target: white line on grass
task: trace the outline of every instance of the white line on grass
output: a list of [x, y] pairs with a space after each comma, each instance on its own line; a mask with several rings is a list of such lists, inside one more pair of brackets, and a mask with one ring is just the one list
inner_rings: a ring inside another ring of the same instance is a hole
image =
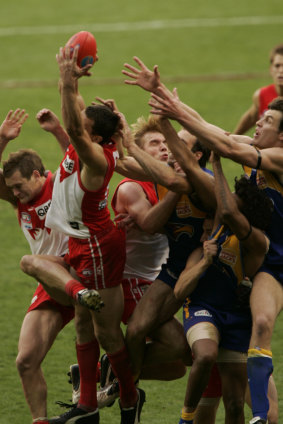
[[27, 35], [53, 34], [64, 33], [64, 34], [76, 32], [82, 30], [82, 29], [95, 32], [114, 32], [133, 31], [152, 30], [167, 29], [186, 28], [239, 26], [262, 25], [266, 25], [283, 24], [283, 16], [252, 16], [242, 17], [220, 18], [187, 19], [169, 20], [160, 20], [133, 22], [109, 23], [81, 24], [53, 26], [25, 27], [16, 27], [0, 28], [0, 37]]

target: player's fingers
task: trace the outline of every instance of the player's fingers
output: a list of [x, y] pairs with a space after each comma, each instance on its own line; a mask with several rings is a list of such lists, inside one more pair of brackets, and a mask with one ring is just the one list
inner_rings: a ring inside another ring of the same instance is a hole
[[140, 71], [138, 69], [131, 65], [126, 63], [125, 65], [124, 63], [124, 67], [128, 69], [136, 74], [138, 74]]

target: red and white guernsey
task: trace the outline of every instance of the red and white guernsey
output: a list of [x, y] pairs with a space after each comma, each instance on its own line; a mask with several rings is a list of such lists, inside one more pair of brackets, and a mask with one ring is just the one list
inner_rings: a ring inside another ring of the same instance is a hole
[[[126, 261], [123, 276], [124, 279], [138, 278], [143, 280], [154, 281], [161, 269], [161, 265], [166, 262], [168, 255], [168, 242], [167, 237], [163, 234], [149, 234], [135, 227], [126, 230]], [[118, 185], [113, 196], [111, 204], [116, 216], [118, 213], [116, 209], [117, 196], [119, 188], [122, 184], [129, 182], [133, 182], [141, 186], [152, 206], [159, 202], [158, 200], [154, 184], [151, 182], [143, 182], [126, 178], [125, 177]]]
[[22, 230], [30, 246], [31, 252], [34, 254], [48, 254], [58, 256], [60, 256], [66, 253], [68, 248], [68, 238], [63, 234], [46, 227], [46, 216], [51, 204], [53, 185], [52, 176], [51, 172], [48, 172], [46, 180], [39, 194], [31, 201], [26, 204], [23, 204], [18, 201], [17, 205], [18, 213], [18, 220]]
[[117, 158], [119, 157], [115, 144], [108, 144], [103, 146], [105, 156], [108, 162], [108, 166], [103, 185], [100, 189], [93, 191], [88, 190], [82, 185], [80, 174], [80, 164], [78, 155], [72, 145], [70, 145], [60, 166], [55, 179], [51, 206], [48, 211], [46, 223], [48, 227], [62, 232], [70, 237], [82, 239], [88, 239], [91, 235], [106, 229], [108, 225], [113, 224], [110, 218], [110, 213], [107, 206], [109, 189], [109, 181], [113, 174]]
[[277, 97], [278, 97], [278, 92], [277, 94], [276, 88], [274, 84], [273, 84], [260, 88], [259, 99], [259, 115], [258, 117], [260, 118], [268, 108], [269, 103]]

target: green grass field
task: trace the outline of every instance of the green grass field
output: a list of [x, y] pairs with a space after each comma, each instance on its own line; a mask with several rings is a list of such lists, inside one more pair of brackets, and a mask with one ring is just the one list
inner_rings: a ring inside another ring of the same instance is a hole
[[[60, 102], [57, 89], [58, 69], [54, 55], [73, 33], [83, 29], [92, 31], [97, 38], [99, 61], [95, 66], [92, 77], [81, 82], [81, 91], [88, 104], [97, 96], [115, 99], [131, 124], [142, 114], [146, 116], [150, 112], [147, 103], [149, 96], [138, 88], [124, 85], [121, 70], [125, 62], [131, 62], [134, 55], [141, 57], [150, 67], [157, 63], [161, 73], [170, 88], [177, 86], [181, 99], [194, 107], [208, 120], [230, 131], [234, 128], [239, 117], [250, 104], [252, 94], [255, 89], [270, 82], [268, 71], [268, 56], [270, 48], [282, 41], [283, 5], [282, 0], [237, 0], [214, 0], [165, 2], [161, 0], [135, 2], [128, 0], [110, 0], [103, 2], [84, 0], [76, 2], [50, 0], [46, 2], [31, 0], [22, 1], [16, 0], [2, 4], [0, 18], [0, 41], [2, 58], [0, 69], [0, 121], [4, 118], [9, 109], [25, 108], [30, 115], [19, 138], [9, 145], [3, 156], [22, 147], [33, 148], [39, 152], [47, 168], [55, 171], [61, 158], [60, 150], [50, 135], [42, 132], [35, 119], [36, 112], [45, 106], [60, 114]], [[0, 220], [1, 319], [0, 323], [1, 347], [0, 374], [1, 390], [0, 403], [1, 409], [0, 424], [27, 424], [31, 421], [15, 366], [17, 343], [21, 323], [36, 284], [19, 270], [19, 260], [28, 250], [28, 246], [17, 224], [15, 214], [9, 206], [0, 201]], [[62, 412], [54, 401], [70, 399], [70, 387], [67, 383], [66, 373], [70, 364], [76, 361], [74, 346], [76, 336], [71, 322], [60, 334], [44, 363], [44, 369], [49, 389], [49, 416]], [[160, 424], [177, 423], [184, 396], [186, 378], [171, 383], [142, 382], [141, 386], [146, 390], [147, 398], [141, 423]], [[283, 364], [282, 349], [282, 338], [283, 323], [281, 315], [278, 320], [273, 338], [274, 374], [278, 389], [281, 420], [283, 416], [283, 377], [280, 371]], [[101, 423], [120, 423], [118, 406], [101, 411]], [[231, 185], [235, 175], [242, 172], [238, 165], [225, 160], [225, 169]], [[225, 422], [222, 405], [217, 418], [217, 424]], [[114, 176], [111, 193], [120, 177]], [[247, 423], [252, 415], [247, 410]]]

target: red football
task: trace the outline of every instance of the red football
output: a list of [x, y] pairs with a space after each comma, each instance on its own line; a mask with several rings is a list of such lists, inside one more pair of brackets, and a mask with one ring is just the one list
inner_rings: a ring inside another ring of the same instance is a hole
[[83, 67], [89, 64], [94, 64], [96, 59], [97, 47], [96, 41], [94, 37], [90, 32], [86, 31], [80, 31], [71, 37], [66, 44], [66, 46], [70, 47], [72, 52], [76, 45], [79, 45], [79, 48], [77, 62], [78, 66]]

